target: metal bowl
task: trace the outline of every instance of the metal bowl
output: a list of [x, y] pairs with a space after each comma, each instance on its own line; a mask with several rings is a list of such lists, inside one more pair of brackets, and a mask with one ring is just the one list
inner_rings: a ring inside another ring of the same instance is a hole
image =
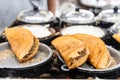
[[95, 20], [94, 17], [96, 16], [90, 11], [78, 8], [76, 8], [75, 11], [69, 11], [62, 13], [62, 15], [60, 17], [61, 22], [61, 26], [68, 25], [81, 25], [79, 24], [83, 25], [87, 24], [86, 25], [88, 24], [90, 25], [94, 24]]
[[96, 18], [96, 22], [98, 22], [96, 24], [102, 27], [108, 28], [112, 26], [116, 23], [120, 21], [119, 15], [120, 17], [120, 11], [118, 7], [116, 6], [112, 9], [104, 10], [100, 12]]
[[39, 49], [36, 55], [30, 60], [26, 62], [22, 63], [19, 62], [16, 57], [12, 51], [10, 46], [8, 42], [3, 42], [5, 43], [1, 43], [0, 46], [0, 77], [33, 77], [41, 74], [45, 72], [47, 72], [47, 71], [50, 67], [51, 62], [52, 52], [51, 48], [46, 45], [42, 43], [40, 43]]
[[119, 50], [120, 50], [120, 43], [115, 40], [112, 36], [113, 35], [119, 33], [120, 33], [120, 22], [116, 23], [111, 27], [107, 29], [107, 34], [104, 38], [104, 42], [108, 45], [109, 45]]
[[[117, 75], [120, 75], [120, 74], [116, 74], [117, 72], [120, 68], [120, 59], [119, 61], [120, 57], [120, 52], [119, 52], [115, 49], [109, 46], [107, 46], [108, 50], [109, 50], [110, 54], [115, 60], [117, 64], [117, 65], [114, 66], [106, 69], [96, 69], [91, 65], [88, 63], [87, 62], [73, 70], [74, 71], [75, 70], [77, 74], [82, 73], [89, 74], [89, 76], [103, 77], [103, 74], [105, 76], [106, 74], [106, 77], [108, 73], [109, 74], [114, 75], [110, 73], [112, 73], [112, 72]], [[72, 71], [68, 69], [64, 61], [60, 55], [59, 54], [60, 53], [56, 53], [58, 54], [58, 58], [63, 64], [62, 66], [61, 64], [61, 70], [67, 72]]]

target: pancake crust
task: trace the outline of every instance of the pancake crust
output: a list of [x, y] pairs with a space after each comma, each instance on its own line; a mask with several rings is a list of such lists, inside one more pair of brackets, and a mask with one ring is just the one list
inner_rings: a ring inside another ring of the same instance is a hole
[[120, 33], [116, 34], [112, 35], [112, 36], [116, 41], [120, 43]]
[[84, 43], [80, 40], [79, 40], [76, 38], [69, 35], [64, 35], [66, 36], [62, 36], [57, 38], [52, 41], [52, 45], [57, 49], [62, 57], [66, 63], [69, 69], [73, 69], [81, 65], [85, 62], [86, 62], [86, 61], [88, 57], [89, 52], [87, 48]]
[[[38, 42], [37, 38], [34, 37], [32, 33], [28, 30], [23, 28], [17, 27], [13, 27], [15, 28], [6, 28], [5, 30], [5, 34], [7, 38], [9, 43], [10, 43], [11, 48], [14, 53], [19, 61], [20, 62], [26, 61], [33, 57], [37, 52], [39, 45], [39, 40]], [[31, 52], [29, 51], [33, 48], [34, 42], [36, 45], [34, 47], [37, 49], [33, 49], [35, 50]]]
[[104, 42], [99, 38], [91, 35], [85, 34], [76, 34], [72, 35], [72, 36], [78, 39], [83, 41], [85, 44], [86, 42], [86, 44], [88, 47], [90, 53], [88, 57], [88, 61], [96, 68], [98, 69], [107, 68], [108, 67], [107, 63], [108, 65], [108, 61], [110, 57], [109, 51], [108, 51]]

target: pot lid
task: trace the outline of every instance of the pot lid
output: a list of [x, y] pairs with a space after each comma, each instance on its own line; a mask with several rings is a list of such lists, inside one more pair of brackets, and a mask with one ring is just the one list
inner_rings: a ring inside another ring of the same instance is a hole
[[114, 24], [110, 29], [110, 32], [113, 34], [120, 33], [120, 20], [119, 22]]
[[114, 7], [114, 9], [105, 10], [100, 13], [99, 13], [98, 17], [99, 15], [99, 19], [103, 21], [115, 23], [120, 21], [120, 10], [118, 10], [118, 7]]
[[113, 7], [114, 6], [120, 6], [120, 0], [107, 0], [109, 1], [109, 5]]
[[61, 16], [61, 20], [68, 23], [72, 23], [75, 24], [73, 23], [78, 24], [83, 24], [90, 23], [94, 22], [94, 14], [91, 12], [87, 10], [76, 8], [76, 10], [75, 11], [71, 11], [63, 13]]
[[46, 23], [54, 20], [55, 18], [52, 12], [45, 10], [37, 10], [33, 9], [35, 10], [25, 10], [20, 13], [17, 18], [18, 20], [23, 22], [30, 23]]
[[88, 6], [92, 7], [101, 8], [106, 6], [110, 3], [109, 2], [108, 0], [80, 0], [82, 4]]

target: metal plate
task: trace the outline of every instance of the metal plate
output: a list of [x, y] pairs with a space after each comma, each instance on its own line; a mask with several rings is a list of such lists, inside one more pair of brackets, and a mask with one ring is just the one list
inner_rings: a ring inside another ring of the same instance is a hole
[[[30, 60], [26, 62], [22, 63], [19, 62], [16, 57], [12, 51], [10, 46], [8, 42], [3, 42], [5, 43], [1, 43], [0, 46], [0, 68], [17, 68], [15, 69], [19, 68], [23, 68], [35, 66], [39, 64], [43, 64], [44, 63], [49, 59], [52, 57], [52, 52], [51, 48], [46, 45], [42, 43], [40, 43], [39, 49], [36, 55]], [[6, 50], [8, 51], [5, 51]]]
[[[91, 73], [95, 72], [99, 73], [103, 73], [116, 69], [120, 67], [120, 59], [119, 61], [120, 57], [120, 52], [119, 52], [115, 49], [109, 46], [107, 46], [108, 50], [109, 50], [110, 54], [115, 60], [117, 64], [117, 65], [114, 66], [106, 69], [96, 69], [91, 65], [87, 63], [85, 63], [79, 67], [76, 68], [80, 71], [83, 71], [87, 73], [88, 73], [92, 72]], [[61, 68], [63, 71], [69, 71], [69, 69], [67, 69], [65, 65], [62, 65]], [[64, 60], [62, 58], [59, 54], [58, 52], [58, 57], [60, 60], [61, 61], [65, 64]]]

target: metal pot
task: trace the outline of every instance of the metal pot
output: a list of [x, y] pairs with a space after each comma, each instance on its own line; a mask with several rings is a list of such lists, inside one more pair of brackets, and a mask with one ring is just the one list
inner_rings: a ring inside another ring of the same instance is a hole
[[[21, 27], [30, 30], [34, 36], [40, 40], [40, 42], [47, 44], [47, 45], [51, 45], [51, 40], [53, 40], [56, 37], [56, 30], [54, 28], [50, 27], [50, 25], [49, 24], [44, 24], [44, 25], [37, 25], [37, 24], [25, 24], [25, 25], [12, 26], [12, 27]], [[3, 37], [5, 39], [5, 38]], [[4, 35], [3, 35], [4, 36]]]
[[117, 6], [112, 9], [106, 10], [101, 11], [97, 17], [96, 20], [97, 23], [95, 23], [99, 25], [99, 26], [107, 28], [112, 26], [114, 24], [120, 21], [120, 9], [119, 11]]
[[110, 3], [106, 0], [80, 0], [82, 4], [90, 7], [101, 8], [102, 8], [108, 5]]
[[60, 18], [60, 19], [64, 25], [65, 24], [71, 25], [78, 24], [93, 24], [95, 22], [94, 18], [94, 14], [91, 12], [87, 10], [76, 8], [75, 11], [70, 11], [63, 13], [62, 14]]
[[105, 41], [107, 45], [110, 45], [119, 50], [120, 50], [120, 43], [119, 43], [111, 36], [118, 33], [120, 33], [120, 22], [119, 22], [117, 23], [116, 23], [111, 27], [108, 29], [107, 28], [107, 33], [108, 33], [105, 37]]
[[1, 52], [0, 56], [1, 54], [0, 61], [0, 77], [34, 77], [39, 75], [48, 71], [51, 65], [52, 59], [52, 52], [51, 48], [46, 45], [42, 43], [40, 43], [39, 49], [36, 55], [30, 60], [24, 63], [19, 63], [15, 56], [11, 50], [11, 48], [8, 42], [3, 42], [5, 43], [1, 43], [0, 46], [0, 54]]
[[24, 23], [29, 23], [34, 24], [32, 23], [37, 24], [44, 24], [52, 22], [56, 19], [55, 18], [52, 12], [45, 10], [37, 10], [39, 11], [31, 10], [26, 10], [22, 11], [17, 17], [17, 20], [20, 22], [26, 24]]
[[[95, 77], [103, 78], [115, 78], [116, 76], [116, 78], [120, 76], [119, 72], [120, 72], [119, 68], [120, 70], [120, 62], [119, 57], [120, 59], [120, 53], [119, 55], [120, 52], [119, 52], [115, 49], [109, 46], [107, 46], [108, 49], [112, 57], [116, 60], [117, 64], [118, 65], [105, 69], [96, 69], [92, 67], [93, 66], [88, 63], [87, 62], [82, 65], [81, 66], [76, 68], [77, 69], [73, 69], [74, 73], [75, 71], [74, 75], [77, 74], [82, 74]], [[68, 69], [64, 61], [60, 55], [59, 56], [59, 52], [58, 54], [57, 52], [58, 58], [63, 64], [61, 66], [61, 70], [65, 72], [67, 72], [72, 71]], [[112, 75], [116, 75], [113, 77], [112, 76]], [[112, 73], [114, 74], [111, 74]]]
[[100, 14], [98, 13], [100, 12], [105, 8], [103, 7], [107, 7], [109, 5], [109, 1], [105, 0], [77, 0], [79, 1], [79, 5], [88, 10], [90, 10], [96, 15]]
[[27, 10], [25, 10], [21, 11], [17, 17], [18, 22], [22, 24], [30, 23], [33, 24], [33, 23], [36, 24], [45, 24], [50, 23], [55, 20], [55, 17], [51, 11], [45, 10], [39, 10], [38, 5], [39, 1], [35, 0], [30, 0], [30, 2], [33, 7], [33, 9]]

